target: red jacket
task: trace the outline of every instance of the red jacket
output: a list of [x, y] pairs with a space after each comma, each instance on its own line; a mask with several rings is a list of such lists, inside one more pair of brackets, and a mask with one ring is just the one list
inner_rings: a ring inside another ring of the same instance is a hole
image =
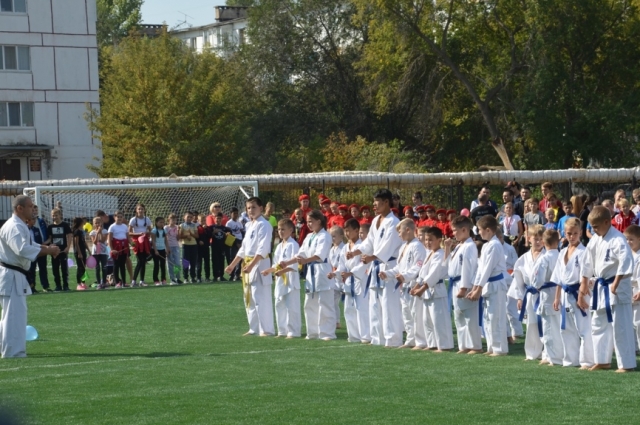
[[436, 227], [438, 227], [442, 232], [443, 236], [447, 237], [448, 238], [452, 238], [453, 234], [449, 221], [439, 221], [436, 223]]
[[296, 236], [299, 246], [302, 246], [303, 242], [306, 237], [310, 232], [310, 230], [306, 222], [300, 223], [296, 223], [298, 222], [294, 221], [294, 225], [296, 226]]
[[621, 232], [624, 232], [629, 226], [633, 224], [638, 225], [638, 218], [633, 212], [629, 211], [629, 216], [624, 216], [622, 212], [613, 217], [611, 222], [612, 226]]
[[[307, 215], [308, 213], [312, 211], [311, 207], [303, 210], [303, 216], [306, 221]], [[294, 211], [291, 216], [290, 218], [295, 224], [296, 222], [296, 216], [295, 211]]]
[[369, 218], [363, 217], [362, 216], [359, 220], [359, 224], [371, 224], [373, 220], [373, 217], [367, 217]]

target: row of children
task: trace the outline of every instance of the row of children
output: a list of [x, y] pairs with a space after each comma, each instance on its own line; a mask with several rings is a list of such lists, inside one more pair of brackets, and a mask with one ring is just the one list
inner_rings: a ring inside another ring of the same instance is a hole
[[640, 250], [640, 227], [630, 226], [626, 232], [629, 242], [611, 224], [612, 217], [606, 207], [594, 207], [588, 218], [594, 235], [587, 248], [580, 244], [580, 219], [572, 218], [565, 223], [568, 246], [558, 253], [559, 234], [538, 225], [529, 227], [527, 237], [532, 249], [519, 259], [513, 248], [501, 240], [501, 231], [495, 216], [483, 216], [475, 224], [482, 241], [473, 241], [473, 222], [466, 216], [455, 217], [450, 224], [453, 237], [443, 242], [443, 232], [437, 226], [416, 228], [415, 220], [407, 218], [400, 222], [390, 209], [391, 192], [379, 189], [373, 201], [377, 214], [368, 230], [355, 219], [345, 221], [344, 231], [336, 226], [326, 231], [326, 217], [319, 211], [309, 211], [307, 221], [311, 232], [300, 247], [291, 237], [295, 227], [289, 219], [278, 222], [278, 232], [282, 241], [275, 251], [272, 268], [269, 260], [270, 230], [261, 213], [261, 202], [257, 197], [247, 201], [250, 221], [243, 245], [230, 267], [243, 263], [243, 284], [250, 335], [275, 335], [270, 288], [273, 272], [276, 277], [275, 295], [277, 335], [292, 338], [301, 336], [298, 265], [307, 265], [304, 311], [308, 339], [334, 339], [338, 317], [337, 301], [344, 292], [344, 311], [349, 341], [394, 347], [447, 351], [454, 348], [451, 308], [453, 312], [459, 353], [482, 353], [482, 333], [486, 337], [488, 355], [507, 355], [509, 340], [522, 335], [522, 321], [527, 324], [525, 347], [527, 359], [539, 359], [550, 365], [579, 366], [593, 370], [610, 368], [614, 347], [619, 371], [633, 370], [635, 366], [634, 312], [640, 318], [640, 309], [632, 308], [632, 275], [636, 294], [639, 277], [637, 255], [635, 263], [631, 252]]

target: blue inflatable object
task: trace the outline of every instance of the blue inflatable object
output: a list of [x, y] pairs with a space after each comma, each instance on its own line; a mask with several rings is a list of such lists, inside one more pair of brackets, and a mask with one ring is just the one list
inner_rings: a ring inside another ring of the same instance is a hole
[[37, 339], [38, 339], [38, 333], [37, 331], [33, 326], [27, 325], [26, 330], [26, 340], [29, 341], [33, 341]]

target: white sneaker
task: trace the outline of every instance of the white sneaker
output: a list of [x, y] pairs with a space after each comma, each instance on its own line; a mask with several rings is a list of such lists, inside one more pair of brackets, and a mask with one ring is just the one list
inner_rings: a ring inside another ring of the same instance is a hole
[[169, 285], [172, 286], [177, 286], [178, 284], [177, 282], [172, 280]]
[[140, 287], [144, 287], [148, 286], [144, 281], [140, 281], [139, 284]]
[[138, 286], [136, 282], [133, 280], [132, 280], [130, 284], [130, 288], [131, 286], [132, 288]]

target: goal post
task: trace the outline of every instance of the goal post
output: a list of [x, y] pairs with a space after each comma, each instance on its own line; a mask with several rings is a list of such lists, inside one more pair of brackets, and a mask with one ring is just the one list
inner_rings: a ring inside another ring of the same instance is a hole
[[24, 195], [30, 196], [39, 209], [39, 216], [49, 218], [52, 209], [61, 206], [64, 218], [68, 220], [74, 217], [93, 217], [98, 209], [112, 215], [116, 210], [123, 212], [127, 221], [135, 215], [135, 207], [139, 202], [145, 205], [147, 214], [153, 221], [155, 217], [166, 217], [173, 212], [181, 218], [186, 211], [196, 211], [202, 214], [208, 214], [211, 203], [220, 202], [224, 213], [228, 215], [232, 207], [237, 207], [242, 212], [245, 206], [245, 200], [253, 196], [258, 196], [258, 181], [229, 181], [225, 182], [156, 183], [144, 184], [44, 186], [27, 187], [23, 191]]

